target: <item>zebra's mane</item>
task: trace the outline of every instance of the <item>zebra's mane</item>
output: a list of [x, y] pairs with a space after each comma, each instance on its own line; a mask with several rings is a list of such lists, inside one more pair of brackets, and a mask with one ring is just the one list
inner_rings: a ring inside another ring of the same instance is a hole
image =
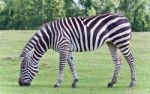
[[31, 41], [33, 37], [27, 42], [27, 43], [23, 49], [22, 53], [21, 53], [20, 57], [24, 57], [28, 54], [34, 50], [34, 46], [32, 46], [30, 45], [30, 41]]

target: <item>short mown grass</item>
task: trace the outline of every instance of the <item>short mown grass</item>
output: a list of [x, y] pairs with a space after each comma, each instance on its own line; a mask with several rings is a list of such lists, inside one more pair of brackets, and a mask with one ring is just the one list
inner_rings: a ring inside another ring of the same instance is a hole
[[71, 86], [72, 80], [72, 76], [70, 71], [68, 65], [66, 65], [64, 77], [64, 81], [62, 84], [61, 88], [55, 89], [54, 90], [53, 86], [57, 79], [58, 71], [58, 53], [54, 52], [55, 51], [50, 50], [46, 53], [40, 61], [39, 65], [40, 67], [39, 73], [37, 74], [30, 87], [21, 87], [18, 85], [18, 81], [21, 59], [20, 61], [19, 56], [22, 50], [26, 43], [29, 39], [35, 32], [36, 31], [16, 31], [11, 30], [7, 31], [0, 31], [0, 94], [150, 94], [150, 33], [146, 32], [137, 33], [133, 33], [131, 43], [131, 49], [136, 61], [137, 84], [136, 88], [132, 89], [128, 87], [130, 82], [130, 73], [128, 64], [126, 62], [122, 56], [122, 66], [119, 77], [118, 82], [113, 88], [107, 88], [107, 83], [111, 80], [114, 68], [114, 65], [111, 58], [110, 53], [108, 49], [105, 44], [103, 47], [91, 52], [75, 53], [74, 54], [77, 70], [79, 78], [78, 86], [76, 89], [72, 89]]

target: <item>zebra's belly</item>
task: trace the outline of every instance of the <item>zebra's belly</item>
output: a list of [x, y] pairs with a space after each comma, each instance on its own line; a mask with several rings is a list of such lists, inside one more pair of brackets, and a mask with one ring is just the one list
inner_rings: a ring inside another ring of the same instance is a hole
[[81, 46], [77, 47], [77, 45], [73, 44], [72, 43], [70, 50], [70, 51], [79, 52], [85, 52], [92, 51], [96, 49], [101, 47], [103, 45], [99, 45], [97, 46], [92, 48], [92, 46], [90, 49], [90, 46], [86, 47], [85, 44], [82, 48]]
[[83, 43], [79, 42], [78, 43], [78, 44], [74, 42], [75, 43], [71, 43], [70, 47], [70, 51], [79, 52], [83, 52], [92, 51], [96, 49], [101, 47], [101, 46], [107, 42], [110, 42], [110, 39], [108, 38], [103, 38], [105, 39], [100, 40], [102, 39], [97, 39], [100, 41], [98, 42], [92, 42], [88, 41]]

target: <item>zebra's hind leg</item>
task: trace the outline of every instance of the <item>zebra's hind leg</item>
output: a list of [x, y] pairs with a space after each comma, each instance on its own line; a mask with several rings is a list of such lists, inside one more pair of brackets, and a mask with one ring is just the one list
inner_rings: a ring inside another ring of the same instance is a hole
[[73, 58], [72, 53], [73, 52], [69, 52], [67, 61], [68, 61], [69, 66], [73, 76], [73, 80], [72, 87], [74, 88], [78, 87], [77, 86], [78, 79], [76, 69]]
[[59, 88], [63, 80], [63, 76], [65, 64], [66, 60], [67, 61], [69, 50], [69, 46], [65, 46], [61, 48], [60, 47], [59, 56], [60, 54], [59, 59], [59, 70], [58, 79], [55, 85], [54, 84], [54, 88]]
[[119, 53], [119, 49], [117, 49], [117, 47], [110, 42], [108, 42], [107, 45], [111, 53], [113, 61], [114, 61], [115, 67], [114, 73], [112, 79], [108, 84], [107, 87], [110, 87], [108, 88], [112, 87], [113, 87], [113, 86], [117, 81], [118, 76], [120, 68], [121, 62], [121, 58]]
[[134, 59], [132, 54], [128, 46], [129, 45], [125, 46], [122, 48], [121, 46], [120, 49], [121, 51], [128, 63], [130, 67], [131, 76], [131, 80], [130, 87], [132, 88], [136, 87], [136, 77], [135, 68]]

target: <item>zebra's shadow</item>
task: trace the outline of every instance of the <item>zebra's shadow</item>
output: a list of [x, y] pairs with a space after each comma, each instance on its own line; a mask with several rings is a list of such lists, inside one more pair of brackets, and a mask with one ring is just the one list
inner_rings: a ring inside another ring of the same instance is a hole
[[[129, 86], [115, 86], [111, 88], [109, 88], [106, 86], [104, 86], [100, 85], [102, 86], [97, 85], [99, 86], [93, 85], [78, 85], [77, 88], [72, 88], [71, 85], [62, 85], [62, 86], [58, 88], [63, 89], [63, 88], [66, 89], [70, 89], [68, 88], [73, 89], [86, 89], [93, 90], [98, 89], [96, 90], [107, 89], [105, 90], [110, 89], [124, 89], [122, 88], [126, 89], [124, 88], [129, 88]], [[40, 87], [44, 88], [55, 89], [54, 87], [55, 86], [51, 84], [51, 85], [38, 84], [34, 84], [29, 86], [20, 86], [17, 84], [3, 84], [5, 85], [0, 85], [0, 86], [4, 87], [8, 87], [19, 88], [17, 87], [24, 88], [42, 88]]]

